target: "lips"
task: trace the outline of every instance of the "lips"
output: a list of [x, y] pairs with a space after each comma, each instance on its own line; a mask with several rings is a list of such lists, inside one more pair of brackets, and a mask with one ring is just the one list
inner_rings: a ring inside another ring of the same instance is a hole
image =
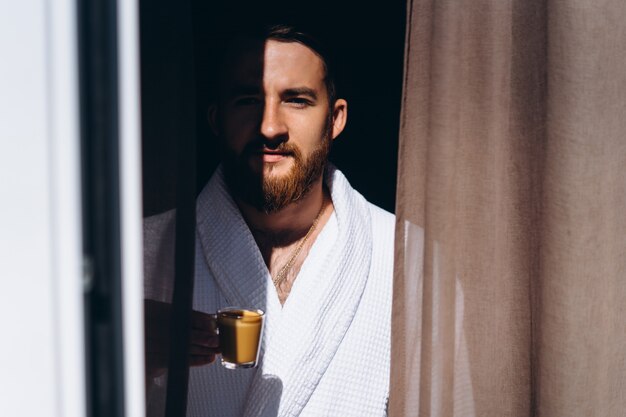
[[259, 150], [254, 150], [248, 153], [251, 157], [260, 157], [263, 162], [269, 163], [273, 163], [278, 162], [292, 156], [292, 152], [286, 151], [274, 150], [264, 149]]
[[264, 153], [263, 156], [263, 161], [269, 163], [278, 162], [288, 157], [284, 154], [268, 153]]
[[290, 156], [290, 152], [270, 151], [265, 150], [258, 153], [260, 155], [261, 155], [264, 162], [272, 163], [273, 162], [278, 162]]

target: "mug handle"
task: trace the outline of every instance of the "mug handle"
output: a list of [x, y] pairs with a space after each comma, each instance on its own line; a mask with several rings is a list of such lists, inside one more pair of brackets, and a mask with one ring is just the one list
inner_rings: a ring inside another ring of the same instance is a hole
[[217, 319], [217, 313], [208, 313], [208, 315], [211, 319], [211, 323], [212, 329], [210, 330], [214, 330], [217, 335], [219, 335], [219, 329]]

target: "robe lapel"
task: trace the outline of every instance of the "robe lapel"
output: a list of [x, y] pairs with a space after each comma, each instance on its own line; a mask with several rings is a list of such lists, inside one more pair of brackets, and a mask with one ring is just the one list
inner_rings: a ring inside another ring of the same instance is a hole
[[268, 272], [260, 252], [253, 237], [238, 208], [230, 195], [224, 182], [220, 167], [198, 199], [197, 206], [197, 232], [205, 260], [222, 294], [225, 298], [229, 306], [266, 309], [266, 303]]
[[303, 278], [303, 282], [297, 282], [299, 294], [291, 294], [300, 298], [288, 301], [293, 302], [267, 330], [267, 343], [261, 369], [256, 374], [249, 392], [244, 415], [249, 417], [270, 416], [296, 416], [300, 414], [319, 383], [341, 343], [358, 308], [369, 273], [371, 256], [371, 221], [368, 207], [364, 198], [351, 188], [343, 175], [331, 168], [328, 178], [336, 214], [339, 235], [332, 248], [324, 258], [315, 260], [315, 264], [305, 264], [298, 279]]
[[371, 222], [369, 208], [364, 198], [352, 189], [343, 175], [331, 167], [327, 176], [337, 219], [338, 237], [325, 257], [312, 262], [306, 261], [297, 282], [299, 293], [286, 311], [282, 310], [261, 254], [249, 229], [227, 189], [220, 167], [198, 199], [197, 208], [197, 231], [202, 253], [209, 269], [228, 305], [264, 309], [267, 313], [261, 362], [248, 392], [244, 415], [249, 417], [268, 416], [296, 416], [300, 414], [319, 383], [341, 343], [358, 308], [369, 275], [371, 255]]

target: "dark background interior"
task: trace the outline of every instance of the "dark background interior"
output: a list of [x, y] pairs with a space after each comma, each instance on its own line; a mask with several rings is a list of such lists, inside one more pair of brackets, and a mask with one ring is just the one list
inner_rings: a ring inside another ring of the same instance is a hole
[[[345, 173], [353, 186], [370, 201], [390, 211], [394, 212], [399, 120], [401, 98], [406, 4], [404, 0], [390, 0], [383, 3], [351, 1], [335, 2], [325, 0], [308, 3], [261, 2], [237, 3], [191, 0], [173, 2], [169, 0], [142, 0], [140, 4], [141, 78], [143, 158], [144, 215], [152, 215], [175, 207], [178, 180], [196, 181], [196, 189], [200, 191], [219, 162], [205, 115], [209, 98], [209, 81], [214, 68], [215, 54], [230, 34], [251, 24], [284, 22], [300, 24], [311, 29], [330, 46], [336, 59], [338, 93], [349, 102], [348, 123], [346, 129], [334, 144], [330, 159]], [[178, 178], [179, 169], [177, 165], [181, 144], [195, 151], [197, 165], [195, 178]]]

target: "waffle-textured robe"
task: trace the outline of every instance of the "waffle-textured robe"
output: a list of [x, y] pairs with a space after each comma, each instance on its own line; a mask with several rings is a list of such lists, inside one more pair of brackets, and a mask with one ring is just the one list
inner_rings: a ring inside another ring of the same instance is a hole
[[[190, 370], [188, 416], [312, 416], [368, 417], [385, 415], [389, 388], [391, 292], [392, 288], [394, 216], [368, 202], [352, 188], [341, 172], [330, 166], [325, 177], [336, 209], [314, 243], [299, 273], [285, 304], [281, 305], [265, 263], [252, 235], [225, 185], [222, 172], [218, 169], [199, 197], [197, 203], [197, 222], [194, 309], [210, 313], [227, 306], [258, 308], [267, 312], [260, 364], [256, 369], [228, 370], [217, 363]], [[174, 214], [170, 212], [145, 220], [145, 245], [146, 297], [164, 301], [171, 297], [171, 262], [173, 258]], [[159, 391], [158, 380], [149, 399], [149, 409], [164, 396], [164, 388]]]

